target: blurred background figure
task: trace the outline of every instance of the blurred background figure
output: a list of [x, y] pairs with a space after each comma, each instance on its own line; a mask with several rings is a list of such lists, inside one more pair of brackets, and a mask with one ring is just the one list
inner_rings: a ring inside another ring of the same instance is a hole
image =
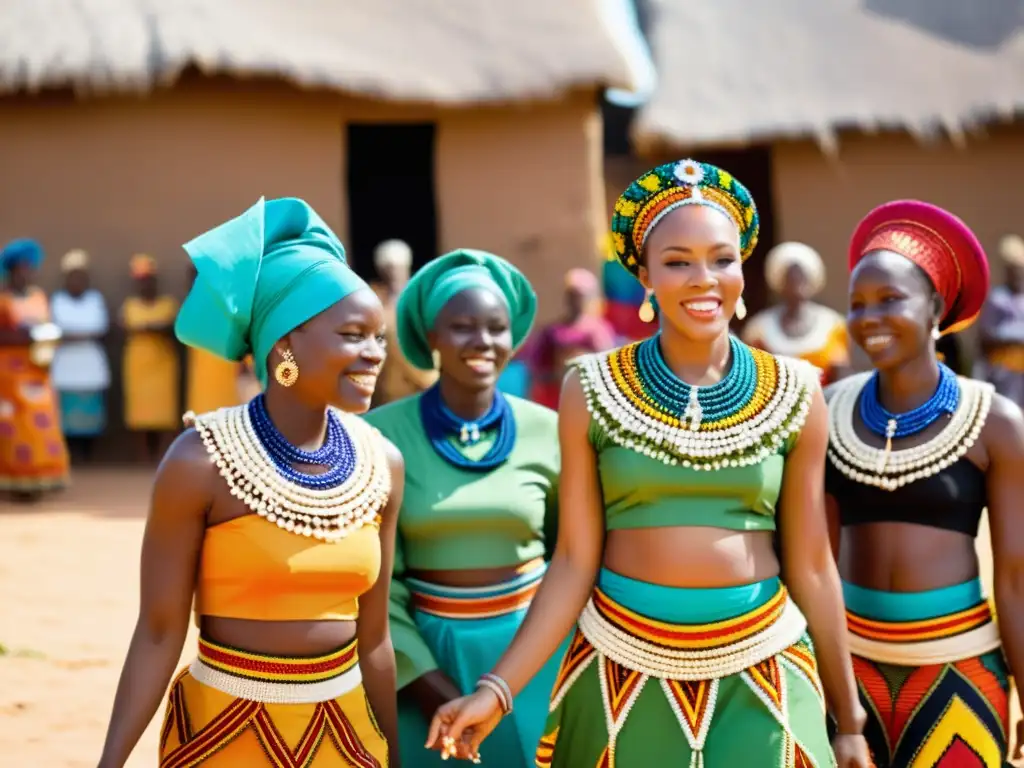
[[140, 456], [144, 461], [155, 462], [169, 443], [169, 436], [178, 430], [181, 416], [178, 393], [180, 368], [177, 345], [173, 337], [173, 326], [178, 310], [178, 302], [174, 297], [159, 293], [157, 263], [150, 255], [138, 254], [131, 258], [129, 267], [136, 295], [127, 297], [121, 309], [121, 323], [127, 335], [123, 357], [124, 417], [126, 428], [141, 435]]
[[[219, 357], [199, 347], [187, 347], [187, 360], [186, 409], [196, 414], [203, 414], [224, 407], [231, 407], [246, 401], [241, 399], [240, 383], [242, 364]], [[197, 273], [194, 265], [190, 265], [190, 286], [195, 280]]]
[[646, 298], [646, 294], [642, 286], [619, 262], [609, 240], [604, 263], [602, 269], [601, 284], [604, 301], [603, 313], [615, 335], [615, 344], [645, 339], [657, 331], [659, 326], [656, 322], [646, 322], [639, 318], [639, 311]]
[[561, 319], [544, 327], [531, 345], [527, 356], [531, 378], [531, 400], [557, 410], [562, 381], [568, 361], [580, 355], [608, 350], [614, 347], [616, 341], [614, 329], [601, 313], [601, 289], [597, 278], [591, 271], [581, 268], [573, 268], [565, 274], [564, 314]]
[[982, 359], [978, 374], [994, 385], [997, 391], [1020, 406], [1024, 406], [1024, 239], [1017, 235], [1007, 235], [999, 242], [999, 254], [1005, 264], [1006, 278], [1003, 284], [993, 286], [991, 290], [979, 321]]
[[[44, 491], [64, 487], [68, 478], [68, 457], [60, 430], [55, 396], [51, 386], [46, 348], [52, 348], [53, 335], [45, 332], [50, 320], [49, 303], [45, 293], [32, 282], [43, 259], [43, 250], [34, 240], [20, 239], [12, 242], [0, 251], [0, 425], [0, 491], [10, 491], [17, 500], [33, 501]], [[45, 343], [41, 338], [44, 333], [48, 336]]]
[[387, 326], [387, 356], [373, 398], [373, 407], [403, 398], [427, 389], [436, 381], [437, 371], [421, 371], [410, 365], [400, 351], [395, 329], [396, 316], [395, 311], [397, 298], [409, 281], [413, 257], [412, 249], [402, 240], [392, 239], [381, 242], [374, 251], [374, 265], [380, 280], [373, 286], [384, 306]]
[[110, 384], [110, 369], [107, 355], [102, 343], [109, 330], [109, 316], [104, 298], [99, 291], [90, 287], [89, 258], [85, 251], [77, 249], [67, 252], [60, 264], [64, 287], [52, 296], [52, 320], [60, 327], [62, 334], [61, 345], [55, 353], [52, 369], [52, 382], [59, 395], [61, 427], [74, 460], [91, 461], [95, 440], [106, 428], [106, 397]]
[[822, 382], [826, 385], [849, 372], [850, 360], [845, 317], [832, 309], [812, 301], [825, 285], [826, 275], [821, 256], [812, 248], [799, 242], [785, 242], [771, 249], [765, 259], [765, 280], [768, 287], [779, 299], [779, 303], [754, 315], [743, 328], [742, 337], [746, 343], [774, 354], [799, 358], [808, 361], [822, 371]]

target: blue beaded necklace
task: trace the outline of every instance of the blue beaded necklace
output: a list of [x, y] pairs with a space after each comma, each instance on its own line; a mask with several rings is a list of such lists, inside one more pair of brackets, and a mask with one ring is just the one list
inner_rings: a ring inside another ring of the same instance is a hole
[[861, 420], [870, 431], [879, 436], [887, 438], [887, 449], [891, 451], [891, 439], [910, 436], [921, 432], [945, 414], [953, 414], [959, 405], [960, 389], [956, 374], [945, 364], [939, 363], [939, 382], [935, 392], [930, 399], [913, 410], [900, 414], [893, 414], [882, 406], [879, 397], [879, 376], [876, 370], [862, 389], [859, 400], [859, 412]]
[[[328, 409], [326, 437], [322, 446], [313, 451], [304, 451], [290, 444], [274, 425], [267, 412], [264, 395], [260, 394], [248, 404], [248, 413], [255, 435], [270, 457], [279, 473], [291, 482], [306, 488], [324, 490], [338, 487], [350, 478], [356, 466], [357, 454], [350, 436], [335, 413]], [[308, 474], [294, 469], [293, 464], [300, 464], [326, 466], [328, 470], [322, 474]]]
[[665, 361], [660, 347], [660, 333], [638, 345], [636, 355], [637, 374], [646, 398], [654, 405], [672, 414], [681, 414], [680, 420], [688, 424], [691, 430], [696, 431], [702, 422], [715, 422], [736, 414], [753, 399], [757, 386], [757, 369], [750, 349], [734, 337], [730, 337], [731, 365], [727, 374], [716, 384], [704, 387], [691, 386], [677, 377]]
[[[511, 407], [502, 393], [496, 389], [490, 410], [477, 422], [464, 421], [451, 412], [445, 405], [441, 397], [439, 385], [435, 384], [421, 395], [419, 404], [422, 423], [431, 444], [438, 455], [450, 464], [461, 469], [477, 471], [487, 471], [493, 469], [506, 461], [511, 453], [516, 441], [516, 426]], [[481, 439], [483, 433], [497, 427], [497, 435], [493, 444], [484, 456], [475, 461], [466, 457], [451, 442], [451, 437], [457, 437], [462, 445], [469, 446], [477, 444]]]

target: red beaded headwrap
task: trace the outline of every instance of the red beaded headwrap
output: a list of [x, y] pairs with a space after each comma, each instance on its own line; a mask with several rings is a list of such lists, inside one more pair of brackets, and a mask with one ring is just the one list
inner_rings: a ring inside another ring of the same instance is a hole
[[956, 216], [936, 206], [918, 201], [907, 200], [887, 203], [873, 210], [859, 224], [851, 240], [849, 252], [849, 268], [851, 272], [864, 255], [873, 251], [886, 250], [900, 254], [919, 266], [927, 275], [944, 302], [945, 310], [939, 327], [943, 334], [957, 332], [969, 326], [979, 314], [989, 289], [989, 266], [984, 250], [970, 229]]

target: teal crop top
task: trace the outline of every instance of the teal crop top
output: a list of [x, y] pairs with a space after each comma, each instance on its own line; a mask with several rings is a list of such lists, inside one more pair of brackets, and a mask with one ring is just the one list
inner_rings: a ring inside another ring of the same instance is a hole
[[[575, 361], [591, 412], [589, 439], [597, 454], [606, 530], [685, 526], [705, 526], [742, 531], [774, 531], [776, 526], [775, 516], [788, 452], [800, 434], [817, 380], [815, 369], [802, 362], [754, 351], [763, 378], [767, 404], [731, 429], [732, 447], [710, 443], [693, 450], [694, 440], [703, 440], [707, 432], [697, 433], [664, 424], [673, 415], [655, 412], [657, 407], [644, 393], [627, 391], [629, 366], [621, 364], [630, 347], [585, 357]], [[689, 444], [689, 451], [672, 443], [673, 439]]]

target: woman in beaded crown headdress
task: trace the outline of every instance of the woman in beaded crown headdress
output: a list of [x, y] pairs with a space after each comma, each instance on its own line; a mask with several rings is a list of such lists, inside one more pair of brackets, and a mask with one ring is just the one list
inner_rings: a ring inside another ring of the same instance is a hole
[[745, 342], [774, 354], [795, 357], [808, 361], [820, 370], [823, 385], [843, 376], [850, 363], [845, 318], [835, 310], [811, 300], [824, 288], [826, 278], [824, 265], [818, 252], [804, 243], [786, 242], [772, 247], [765, 259], [765, 279], [768, 286], [779, 299], [778, 303], [754, 315], [744, 326], [742, 335]]
[[[863, 721], [843, 632], [840, 584], [828, 544], [822, 477], [827, 439], [825, 406], [813, 366], [750, 348], [730, 335], [728, 327], [743, 292], [742, 262], [755, 247], [759, 219], [748, 191], [725, 171], [690, 160], [657, 167], [632, 184], [617, 201], [612, 227], [619, 257], [660, 306], [661, 331], [651, 339], [578, 359], [565, 380], [559, 411], [561, 456], [559, 536], [550, 568], [518, 637], [476, 694], [441, 708], [432, 725], [432, 737], [451, 740], [458, 753], [471, 752], [500, 719], [502, 699], [519, 690], [579, 619], [552, 693], [549, 719], [536, 756], [540, 767], [673, 765], [701, 768], [820, 766], [866, 767], [870, 762], [860, 729]], [[830, 746], [825, 717], [826, 694], [840, 732]], [[772, 547], [777, 520], [782, 540], [782, 563]]]
[[[874, 370], [836, 383], [828, 390], [830, 438], [826, 483], [834, 544], [844, 585], [850, 643], [861, 694], [870, 717], [865, 731], [879, 768], [910, 766], [1001, 766], [1008, 744], [1008, 682], [1000, 639], [1018, 679], [1024, 674], [1024, 530], [1019, 521], [1019, 499], [1024, 492], [1024, 421], [1018, 408], [982, 382], [959, 378], [936, 358], [936, 339], [969, 326], [980, 313], [988, 287], [989, 267], [980, 243], [961, 220], [937, 207], [917, 201], [895, 201], [876, 208], [858, 226], [849, 247], [850, 297], [848, 320], [851, 337], [870, 357]], [[999, 627], [982, 592], [974, 540], [987, 505], [992, 534]]]
[[143, 543], [140, 615], [123, 669], [100, 767], [120, 768], [156, 710], [177, 662], [193, 605], [200, 634], [197, 658], [171, 682], [160, 741], [160, 766], [358, 766], [385, 768], [396, 745], [395, 661], [388, 626], [389, 581], [403, 481], [402, 458], [394, 447], [355, 414], [367, 410], [383, 357], [383, 307], [373, 291], [347, 266], [342, 244], [305, 201], [290, 198], [265, 201], [184, 245], [199, 273], [174, 326], [179, 340], [237, 362], [250, 354], [265, 391], [247, 404], [185, 417], [188, 428], [169, 449], [158, 470]]
[[[469, 692], [510, 644], [544, 575], [553, 545], [559, 463], [556, 412], [540, 405], [502, 393], [497, 386], [500, 375], [531, 329], [537, 308], [534, 291], [520, 271], [502, 258], [476, 250], [460, 250], [438, 257], [416, 273], [400, 295], [397, 306], [397, 338], [407, 361], [421, 370], [439, 370], [439, 382], [426, 391], [373, 410], [366, 417], [404, 454], [409, 492], [401, 509], [391, 596], [392, 633], [398, 665], [400, 740], [404, 762], [423, 768], [440, 765], [445, 754], [423, 752], [429, 720], [438, 706]], [[561, 656], [551, 653], [546, 667], [517, 695], [512, 712], [483, 749], [482, 760], [494, 768], [531, 768], [547, 712], [548, 699]]]

